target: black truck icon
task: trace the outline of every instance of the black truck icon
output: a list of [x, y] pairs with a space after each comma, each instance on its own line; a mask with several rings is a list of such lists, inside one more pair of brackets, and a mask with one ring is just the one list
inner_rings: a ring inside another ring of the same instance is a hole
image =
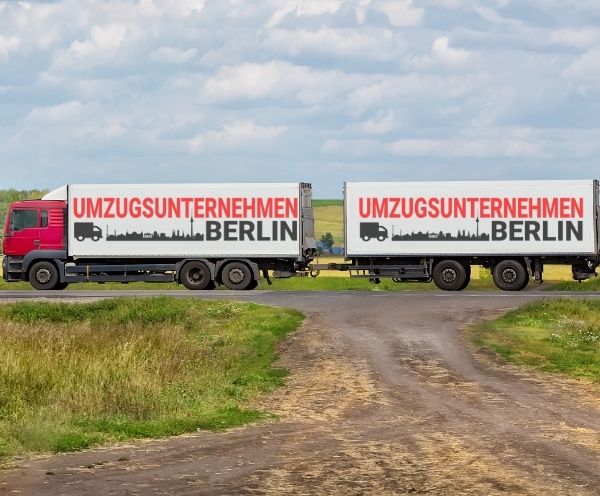
[[385, 241], [389, 236], [387, 227], [382, 226], [377, 222], [361, 222], [360, 225], [360, 236], [363, 241], [368, 241], [375, 237], [379, 241]]
[[97, 241], [102, 238], [102, 230], [91, 222], [74, 222], [74, 236], [78, 241], [82, 241], [88, 238]]

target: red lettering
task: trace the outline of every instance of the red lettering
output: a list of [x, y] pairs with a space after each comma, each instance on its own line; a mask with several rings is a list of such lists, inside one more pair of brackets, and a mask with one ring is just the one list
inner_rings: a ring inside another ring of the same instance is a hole
[[134, 197], [129, 200], [129, 213], [131, 218], [139, 218], [141, 215], [141, 202], [140, 198], [136, 197]]
[[113, 210], [115, 201], [115, 198], [111, 197], [106, 197], [108, 198], [104, 198], [104, 199], [106, 203], [106, 207], [104, 211], [104, 218], [114, 218], [114, 214]]
[[86, 198], [86, 202], [87, 212], [85, 217], [90, 218], [100, 218], [102, 215], [102, 208], [103, 198]]
[[75, 197], [73, 200], [73, 208], [74, 216], [77, 218], [81, 218], [85, 217], [86, 212], [85, 203], [85, 199]]

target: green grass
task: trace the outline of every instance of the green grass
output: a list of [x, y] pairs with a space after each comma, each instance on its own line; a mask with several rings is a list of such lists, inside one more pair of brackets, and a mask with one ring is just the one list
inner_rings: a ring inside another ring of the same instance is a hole
[[595, 277], [581, 282], [573, 281], [562, 281], [558, 282], [547, 289], [553, 290], [560, 291], [600, 291], [600, 277]]
[[469, 335], [475, 344], [492, 350], [505, 360], [521, 365], [531, 366], [543, 371], [563, 373], [573, 377], [584, 378], [600, 383], [600, 300], [582, 300], [558, 299], [534, 302], [492, 321], [476, 325], [469, 329]]
[[120, 298], [80, 304], [25, 303], [0, 305], [0, 460], [22, 453], [72, 451], [103, 443], [129, 439], [174, 435], [199, 429], [217, 430], [243, 424], [268, 415], [245, 407], [249, 401], [280, 384], [286, 372], [271, 366], [276, 358], [274, 345], [299, 325], [303, 317], [299, 312], [251, 304], [162, 297], [158, 298]]

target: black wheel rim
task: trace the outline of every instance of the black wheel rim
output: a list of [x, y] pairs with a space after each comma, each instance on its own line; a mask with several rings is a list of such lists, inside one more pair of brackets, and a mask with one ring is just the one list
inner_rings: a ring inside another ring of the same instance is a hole
[[451, 268], [446, 268], [442, 270], [441, 274], [441, 278], [444, 283], [450, 284], [456, 281], [457, 277], [457, 273], [455, 269]]
[[502, 281], [508, 284], [511, 284], [515, 282], [518, 276], [516, 270], [513, 268], [506, 268], [502, 273]]

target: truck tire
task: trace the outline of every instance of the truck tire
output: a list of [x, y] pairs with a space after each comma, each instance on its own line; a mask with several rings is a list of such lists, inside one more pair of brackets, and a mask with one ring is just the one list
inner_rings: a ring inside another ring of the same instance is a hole
[[194, 290], [214, 289], [214, 282], [211, 278], [211, 274], [209, 268], [203, 262], [195, 261], [192, 261], [185, 263], [180, 272], [180, 278], [181, 282], [187, 289]]
[[523, 289], [528, 285], [529, 277], [527, 270], [522, 262], [515, 260], [502, 260], [493, 268], [493, 281], [498, 288], [504, 291], [519, 291]]
[[59, 284], [59, 275], [57, 267], [52, 262], [46, 261], [39, 261], [32, 265], [28, 272], [29, 280], [30, 284], [36, 289], [41, 290], [51, 290], [56, 289]]
[[467, 288], [470, 282], [471, 278], [471, 267], [472, 266], [468, 265], [464, 268], [466, 269], [466, 276], [465, 281], [460, 289], [461, 290], [463, 290]]
[[446, 291], [459, 291], [464, 289], [467, 278], [467, 270], [463, 264], [455, 260], [443, 260], [434, 265], [432, 276], [434, 282], [439, 289]]
[[255, 281], [251, 270], [245, 263], [233, 261], [226, 264], [222, 272], [222, 276], [221, 278], [223, 283], [228, 289], [235, 290], [242, 290], [253, 289], [253, 282]]
[[68, 282], [64, 282], [60, 283], [60, 281], [55, 287], [54, 289], [57, 290], [62, 290], [66, 289], [69, 285], [69, 283]]

